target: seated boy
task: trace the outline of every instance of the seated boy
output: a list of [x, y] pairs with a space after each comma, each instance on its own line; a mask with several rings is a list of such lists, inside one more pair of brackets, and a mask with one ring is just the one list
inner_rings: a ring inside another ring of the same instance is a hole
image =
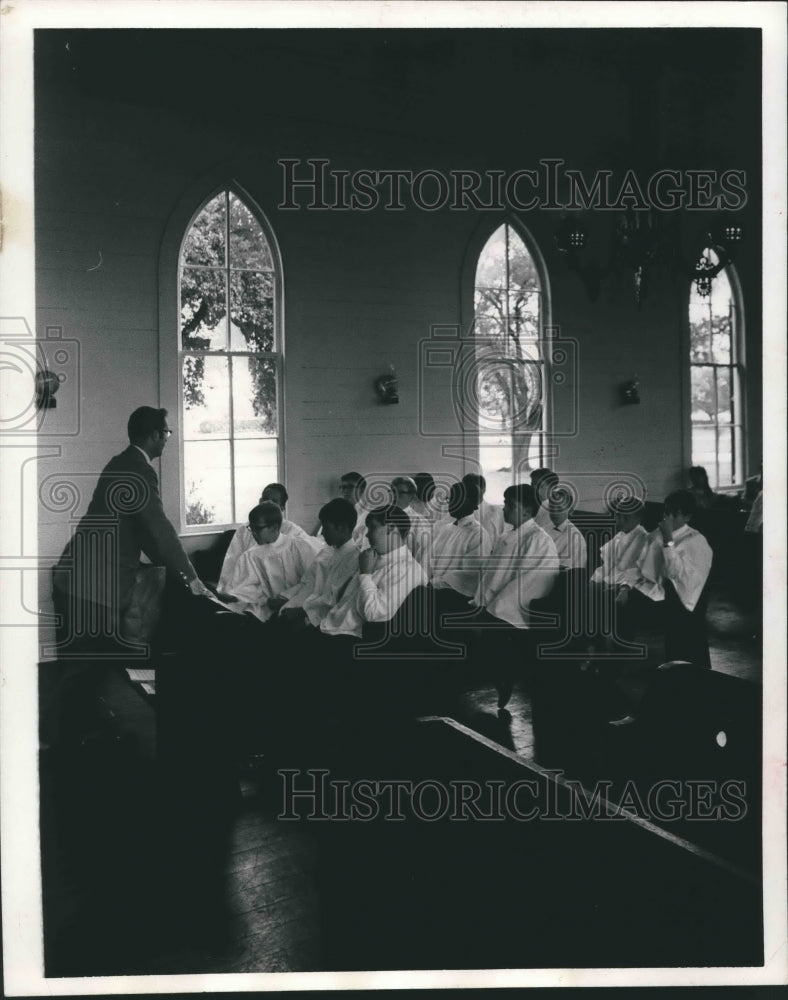
[[553, 489], [548, 500], [548, 505], [550, 524], [545, 529], [548, 535], [554, 541], [559, 559], [560, 569], [564, 571], [585, 569], [587, 565], [587, 545], [582, 532], [569, 519], [573, 504], [570, 492], [557, 483]]
[[559, 561], [555, 545], [546, 532], [535, 523], [534, 516], [538, 503], [535, 492], [530, 485], [510, 485], [504, 492], [504, 518], [513, 530], [500, 536], [493, 548], [472, 603], [486, 611], [483, 624], [499, 626], [488, 630], [491, 648], [491, 658], [499, 671], [497, 683], [499, 693], [498, 706], [503, 709], [511, 695], [514, 677], [514, 665], [530, 652], [516, 648], [531, 628], [530, 605], [533, 600], [550, 594], [559, 576]]
[[475, 473], [467, 473], [461, 481], [467, 486], [477, 488], [480, 499], [477, 516], [480, 523], [487, 533], [492, 545], [506, 531], [511, 530], [511, 526], [504, 522], [503, 511], [502, 507], [490, 503], [484, 500], [486, 489], [486, 481], [483, 475]]
[[704, 536], [688, 525], [696, 509], [695, 497], [687, 490], [677, 490], [667, 496], [664, 502], [664, 515], [657, 529], [651, 534], [635, 569], [627, 570], [619, 590], [619, 603], [624, 609], [624, 636], [629, 637], [641, 620], [640, 614], [643, 604], [662, 605], [662, 625], [665, 635], [665, 660], [686, 660], [702, 667], [710, 667], [708, 640], [706, 635], [704, 594], [712, 562], [712, 551]]
[[[236, 563], [241, 554], [257, 544], [247, 523], [237, 528], [225, 555], [217, 589], [221, 592], [226, 592], [227, 585]], [[269, 501], [277, 504], [282, 512], [282, 521], [280, 530], [283, 535], [290, 535], [310, 540], [310, 544], [317, 549], [322, 548], [322, 542], [309, 536], [302, 528], [293, 522], [285, 519], [284, 514], [287, 502], [289, 498], [285, 485], [278, 483], [273, 483], [266, 486], [263, 490], [259, 502]]]
[[491, 555], [492, 543], [488, 534], [476, 517], [479, 501], [479, 495], [476, 487], [463, 483], [454, 483], [449, 493], [448, 508], [450, 519], [438, 522], [434, 527], [429, 556], [422, 564], [434, 589], [440, 592], [439, 605], [440, 609], [454, 606], [467, 609], [468, 599], [473, 597], [479, 587], [480, 571], [479, 559]]
[[285, 602], [282, 593], [300, 582], [306, 571], [315, 559], [315, 551], [309, 541], [297, 535], [281, 533], [282, 512], [277, 503], [265, 501], [250, 511], [248, 528], [256, 544], [240, 554], [231, 571], [225, 587], [221, 594], [235, 599], [228, 607], [239, 613], [249, 612], [263, 622], [268, 621]]
[[282, 593], [287, 600], [280, 610], [280, 617], [294, 628], [306, 624], [319, 628], [328, 613], [335, 605], [342, 590], [358, 569], [359, 548], [353, 538], [357, 515], [354, 505], [346, 499], [338, 498], [330, 501], [321, 508], [319, 515], [323, 537], [326, 543], [300, 582]]
[[358, 559], [358, 573], [350, 579], [337, 604], [326, 615], [320, 627], [324, 635], [361, 637], [364, 622], [384, 622], [392, 619], [412, 590], [427, 583], [426, 574], [407, 548], [406, 539], [410, 530], [410, 518], [401, 508], [393, 505], [374, 509], [367, 515], [366, 524], [370, 548], [361, 552]]
[[558, 485], [559, 479], [556, 473], [547, 468], [538, 468], [530, 473], [531, 484], [535, 492], [537, 503], [537, 507], [534, 517], [535, 522], [547, 531], [551, 525], [549, 499], [552, 489]]
[[590, 583], [615, 589], [625, 582], [627, 571], [634, 569], [648, 540], [648, 533], [642, 525], [645, 507], [642, 501], [634, 500], [629, 503], [621, 503], [613, 506], [612, 510], [615, 515], [617, 533], [612, 539], [600, 547], [601, 563], [591, 576]]
[[413, 556], [420, 562], [428, 558], [428, 551], [431, 540], [431, 520], [419, 513], [417, 508], [413, 506], [417, 501], [417, 486], [415, 480], [406, 476], [398, 476], [391, 481], [391, 488], [394, 505], [407, 514], [410, 524], [410, 529], [406, 538], [406, 543]]

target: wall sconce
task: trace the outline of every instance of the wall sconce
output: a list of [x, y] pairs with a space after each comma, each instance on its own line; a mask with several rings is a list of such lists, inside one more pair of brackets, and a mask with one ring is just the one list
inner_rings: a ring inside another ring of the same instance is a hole
[[57, 407], [57, 400], [54, 398], [60, 386], [60, 380], [56, 374], [48, 370], [37, 370], [35, 377], [35, 405], [38, 410]]
[[621, 405], [631, 405], [640, 404], [639, 387], [639, 382], [636, 375], [633, 379], [619, 385], [619, 392]]
[[398, 387], [398, 381], [394, 367], [390, 365], [388, 373], [377, 378], [374, 384], [375, 389], [382, 403], [387, 404], [399, 404]]

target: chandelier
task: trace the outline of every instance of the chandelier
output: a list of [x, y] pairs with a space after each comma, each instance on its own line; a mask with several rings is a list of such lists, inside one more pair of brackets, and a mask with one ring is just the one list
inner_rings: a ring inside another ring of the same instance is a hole
[[[554, 236], [554, 247], [565, 257], [570, 268], [581, 278], [592, 302], [599, 297], [602, 281], [610, 274], [630, 273], [632, 277], [636, 303], [639, 308], [647, 292], [650, 274], [657, 268], [665, 268], [674, 278], [684, 276], [694, 281], [699, 296], [709, 296], [714, 277], [732, 262], [736, 251], [745, 236], [742, 223], [719, 218], [699, 234], [695, 243], [704, 248], [694, 263], [687, 262], [682, 252], [680, 221], [676, 216], [663, 212], [631, 209], [616, 216], [612, 228], [606, 262], [587, 261], [585, 252], [589, 243], [588, 230], [579, 217], [564, 217]], [[707, 252], [714, 250], [715, 260]]]

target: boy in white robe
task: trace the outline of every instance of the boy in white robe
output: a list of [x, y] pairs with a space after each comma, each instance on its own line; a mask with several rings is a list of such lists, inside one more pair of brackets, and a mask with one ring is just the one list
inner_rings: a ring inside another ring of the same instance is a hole
[[486, 491], [486, 481], [483, 475], [475, 473], [467, 473], [461, 481], [467, 486], [477, 488], [479, 495], [479, 505], [477, 513], [478, 520], [489, 536], [491, 544], [495, 544], [500, 535], [512, 529], [504, 520], [502, 506], [492, 504], [483, 499]]
[[476, 517], [479, 500], [478, 492], [474, 486], [463, 483], [455, 483], [450, 490], [448, 503], [449, 519], [435, 523], [428, 558], [422, 563], [434, 590], [440, 592], [440, 607], [448, 606], [457, 597], [458, 607], [473, 597], [479, 586], [482, 558], [490, 555], [492, 548], [490, 537]]
[[281, 508], [271, 501], [265, 501], [250, 511], [248, 527], [257, 544], [240, 555], [231, 571], [223, 593], [235, 600], [228, 607], [239, 613], [249, 612], [263, 622], [267, 622], [287, 600], [280, 595], [299, 582], [315, 559], [315, 551], [310, 542], [296, 535], [286, 535], [281, 532], [282, 516]]
[[[289, 498], [285, 485], [278, 483], [273, 483], [266, 486], [262, 492], [259, 502], [271, 501], [280, 507], [283, 517], [280, 530], [283, 535], [290, 535], [309, 540], [311, 545], [318, 551], [323, 547], [322, 540], [309, 536], [305, 530], [298, 525], [284, 518], [285, 509]], [[225, 592], [229, 580], [236, 563], [241, 554], [257, 545], [256, 541], [249, 528], [247, 523], [237, 528], [225, 555], [217, 588], [221, 592]]]
[[490, 658], [499, 673], [497, 681], [499, 709], [503, 709], [511, 696], [516, 665], [530, 654], [530, 646], [526, 641], [531, 623], [530, 605], [533, 600], [550, 594], [559, 576], [559, 562], [555, 545], [544, 530], [535, 523], [534, 516], [538, 502], [533, 488], [526, 484], [509, 486], [504, 493], [504, 517], [513, 530], [502, 535], [494, 545], [472, 603], [486, 611], [486, 624], [496, 627], [489, 629]]
[[359, 547], [353, 539], [357, 518], [356, 509], [350, 501], [338, 497], [324, 505], [319, 514], [323, 538], [326, 544], [300, 582], [282, 593], [287, 600], [280, 610], [280, 617], [294, 629], [307, 624], [319, 629], [327, 614], [335, 605], [346, 584], [358, 570]]

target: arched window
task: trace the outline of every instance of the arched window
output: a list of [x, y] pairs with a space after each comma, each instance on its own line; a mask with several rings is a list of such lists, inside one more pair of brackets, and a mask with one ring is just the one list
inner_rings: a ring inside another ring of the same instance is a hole
[[477, 413], [479, 438], [479, 460], [487, 481], [487, 498], [494, 503], [502, 502], [503, 490], [513, 482], [527, 481], [527, 472], [542, 465], [544, 446], [544, 360], [541, 349], [543, 296], [539, 276], [534, 260], [521, 237], [511, 225], [503, 224], [490, 236], [478, 259], [474, 287]]
[[266, 483], [280, 479], [280, 395], [279, 276], [274, 252], [259, 219], [236, 193], [226, 189], [209, 200], [195, 216], [186, 233], [180, 252], [179, 290], [183, 523], [186, 528], [202, 525], [227, 525], [244, 521]]
[[[690, 364], [692, 446], [692, 464], [705, 467], [713, 489], [744, 483], [744, 434], [742, 320], [740, 308], [728, 268], [723, 268], [712, 278], [692, 283], [689, 298]], [[706, 259], [706, 266], [719, 264], [718, 256], [712, 248], [705, 248], [701, 259]]]

